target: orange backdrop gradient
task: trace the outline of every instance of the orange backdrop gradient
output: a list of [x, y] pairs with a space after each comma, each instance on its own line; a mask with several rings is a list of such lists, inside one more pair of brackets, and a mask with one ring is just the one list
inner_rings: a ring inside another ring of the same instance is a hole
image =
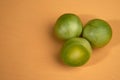
[[[0, 0], [0, 80], [120, 80], [120, 0]], [[113, 31], [113, 35], [112, 39], [108, 45], [104, 47], [99, 49], [95, 49], [91, 58], [87, 64], [81, 67], [74, 68], [63, 65], [58, 59], [59, 53], [60, 55], [60, 50], [64, 42], [59, 40], [54, 37], [53, 32], [53, 26], [57, 18], [64, 13], [73, 13], [78, 15], [81, 19], [84, 25], [89, 20], [95, 18], [100, 18], [105, 20], [108, 21], [111, 26]]]

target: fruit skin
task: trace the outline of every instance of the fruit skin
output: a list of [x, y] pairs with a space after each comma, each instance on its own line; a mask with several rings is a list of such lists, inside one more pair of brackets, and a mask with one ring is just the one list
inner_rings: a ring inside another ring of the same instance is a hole
[[63, 46], [62, 50], [61, 51], [61, 58], [64, 63], [69, 66], [74, 67], [78, 67], [83, 65], [88, 62], [89, 59], [91, 55], [91, 51], [93, 50], [90, 50], [91, 48], [90, 44], [88, 43], [86, 39], [80, 38], [75, 38], [71, 39], [66, 42], [65, 43]]
[[78, 16], [74, 14], [68, 13], [61, 15], [56, 22], [55, 26], [54, 27], [54, 32], [56, 36], [60, 39], [64, 40], [69, 39], [71, 38], [80, 36], [82, 32], [82, 23]]
[[83, 30], [83, 32], [82, 36], [88, 40], [91, 44], [93, 48], [99, 48], [105, 46], [107, 44], [109, 44], [107, 43], [111, 40], [112, 36], [112, 30], [110, 26], [106, 21], [99, 19], [92, 19], [94, 20], [90, 20], [85, 26]]
[[83, 46], [91, 53], [92, 53], [92, 48], [89, 42], [89, 41], [84, 38], [73, 38], [69, 40], [63, 45], [66, 46], [73, 43], [79, 44]]

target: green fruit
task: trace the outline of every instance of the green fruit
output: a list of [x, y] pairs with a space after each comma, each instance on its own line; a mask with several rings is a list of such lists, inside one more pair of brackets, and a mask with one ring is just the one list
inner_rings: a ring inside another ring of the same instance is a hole
[[90, 21], [85, 25], [85, 26], [83, 30], [83, 37], [85, 38], [91, 43], [92, 47], [97, 48], [105, 46], [111, 39], [112, 37], [112, 30], [109, 24], [103, 20], [98, 19], [94, 19]]
[[64, 40], [69, 39], [71, 38], [80, 36], [82, 31], [82, 25], [81, 21], [77, 15], [73, 14], [69, 14], [71, 13], [67, 14], [64, 14], [57, 19], [59, 20], [57, 20], [55, 25], [54, 28], [55, 35], [60, 39]]
[[66, 46], [73, 43], [81, 44], [83, 46], [91, 53], [92, 53], [92, 49], [90, 43], [84, 38], [73, 38], [69, 40], [63, 45]]
[[81, 66], [85, 64], [85, 62], [86, 64], [89, 59], [91, 54], [92, 49], [91, 51], [91, 47], [87, 40], [86, 40], [82, 38], [73, 38], [75, 39], [71, 39], [66, 42], [63, 47], [61, 53], [61, 58], [64, 63], [70, 66], [75, 67]]

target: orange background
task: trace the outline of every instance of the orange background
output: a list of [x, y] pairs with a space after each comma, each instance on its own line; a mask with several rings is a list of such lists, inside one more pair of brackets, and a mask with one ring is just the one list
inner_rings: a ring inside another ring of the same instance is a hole
[[[120, 80], [120, 30], [120, 0], [0, 0], [0, 80]], [[97, 49], [93, 51], [93, 54], [89, 62], [85, 65], [81, 67], [76, 68], [72, 68], [64, 65], [60, 63], [58, 59], [58, 55], [60, 54], [60, 50], [63, 44], [64, 43], [56, 39], [53, 35], [53, 26], [56, 20], [59, 16], [63, 14], [64, 13], [73, 13], [78, 15], [81, 19], [84, 24], [89, 20], [95, 18], [100, 18], [105, 20], [108, 21], [111, 26], [113, 31], [113, 35], [112, 39], [108, 45], [103, 48]]]

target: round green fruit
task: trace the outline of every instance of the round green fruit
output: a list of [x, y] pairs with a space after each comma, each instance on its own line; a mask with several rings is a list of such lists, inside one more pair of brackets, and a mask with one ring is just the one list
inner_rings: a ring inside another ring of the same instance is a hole
[[89, 42], [89, 41], [84, 38], [73, 38], [69, 40], [63, 45], [66, 46], [73, 43], [74, 45], [74, 43], [79, 44], [83, 46], [91, 53], [92, 53], [92, 48]]
[[80, 36], [82, 31], [82, 23], [78, 16], [74, 14], [68, 13], [69, 14], [64, 14], [60, 16], [56, 22], [55, 27], [54, 25], [54, 30], [55, 34], [58, 38], [63, 40], [70, 39], [71, 38]]
[[112, 37], [112, 30], [110, 26], [106, 21], [99, 19], [94, 19], [90, 21], [85, 25], [85, 26], [83, 30], [83, 37], [87, 39], [91, 44], [93, 48], [97, 48], [105, 46], [111, 39]]
[[76, 67], [81, 66], [88, 62], [89, 59], [91, 55], [91, 51], [92, 51], [91, 47], [87, 40], [82, 38], [73, 38], [75, 39], [71, 39], [66, 42], [63, 47], [61, 53], [61, 58], [64, 63], [69, 66]]

